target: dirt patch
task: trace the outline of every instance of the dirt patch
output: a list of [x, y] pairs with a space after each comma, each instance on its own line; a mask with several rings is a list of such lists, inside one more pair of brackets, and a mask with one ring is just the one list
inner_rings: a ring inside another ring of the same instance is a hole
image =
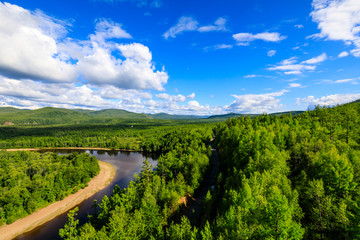
[[101, 168], [100, 173], [96, 176], [88, 183], [88, 187], [84, 188], [60, 201], [54, 203], [46, 207], [41, 209], [26, 217], [18, 220], [11, 224], [0, 227], [0, 232], [1, 240], [8, 240], [12, 239], [21, 234], [29, 231], [49, 221], [59, 215], [69, 210], [82, 202], [100, 190], [104, 188], [111, 182], [115, 175], [115, 168], [111, 164], [104, 162], [99, 161], [100, 167]]
[[184, 205], [186, 208], [189, 203], [190, 202], [195, 201], [194, 197], [193, 199], [192, 196], [190, 194], [186, 194], [186, 195], [178, 200], [178, 204], [180, 205]]
[[10, 122], [5, 122], [4, 121], [3, 126], [11, 126], [16, 125], [14, 123]]

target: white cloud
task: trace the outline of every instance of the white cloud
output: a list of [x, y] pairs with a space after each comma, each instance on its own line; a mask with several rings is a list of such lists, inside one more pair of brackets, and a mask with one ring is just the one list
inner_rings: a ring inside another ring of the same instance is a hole
[[201, 107], [199, 103], [197, 101], [193, 100], [194, 101], [189, 101], [188, 104], [189, 107], [193, 109], [197, 109], [197, 108]]
[[333, 83], [347, 83], [358, 84], [358, 81], [360, 78], [356, 79], [357, 78], [352, 78], [348, 79], [345, 79], [337, 80]]
[[238, 45], [245, 46], [249, 45], [250, 42], [257, 40], [261, 40], [269, 42], [278, 42], [283, 40], [287, 38], [286, 36], [279, 35], [281, 34], [277, 32], [264, 32], [262, 33], [253, 34], [251, 33], [238, 33], [233, 35], [233, 38], [236, 40]]
[[190, 99], [194, 99], [195, 97], [195, 93], [191, 93], [193, 94], [188, 95], [187, 98]]
[[210, 25], [204, 26], [199, 27], [198, 30], [199, 32], [203, 32], [220, 31], [225, 31], [227, 30], [225, 24], [226, 26], [227, 20], [226, 18], [220, 17], [215, 21], [214, 25]]
[[218, 18], [212, 25], [199, 26], [199, 23], [194, 18], [190, 17], [182, 16], [174, 26], [173, 26], [167, 31], [163, 34], [164, 39], [172, 38], [176, 38], [177, 35], [188, 31], [208, 32], [219, 31], [227, 31], [226, 27], [227, 19], [226, 19], [222, 17]]
[[340, 58], [341, 58], [345, 57], [349, 55], [349, 53], [345, 51], [341, 52], [338, 56]]
[[300, 74], [304, 72], [305, 71], [312, 71], [316, 69], [316, 64], [320, 63], [326, 60], [328, 56], [324, 53], [318, 56], [299, 63], [297, 63], [297, 59], [296, 57], [292, 57], [288, 59], [283, 60], [279, 65], [267, 68], [268, 70], [273, 71], [282, 71], [286, 74], [290, 75], [291, 74]]
[[158, 94], [155, 96], [159, 99], [165, 99], [165, 100], [169, 99], [170, 96], [169, 95], [165, 93], [160, 93], [162, 94]]
[[180, 94], [171, 96], [172, 95], [169, 95], [165, 93], [161, 93], [156, 95], [156, 97], [159, 99], [166, 100], [170, 102], [184, 102], [186, 101], [186, 97]]
[[205, 105], [205, 106], [202, 105], [198, 102], [193, 100], [188, 102], [187, 104], [177, 104], [176, 102], [166, 101], [161, 101], [147, 100], [149, 101], [144, 101], [144, 105], [148, 107], [149, 108], [144, 111], [152, 112], [153, 113], [166, 112], [170, 114], [183, 114], [202, 115], [206, 115], [223, 114], [227, 112], [222, 107]]
[[186, 31], [194, 31], [198, 28], [198, 24], [199, 24], [196, 20], [191, 17], [187, 17], [183, 16], [178, 20], [177, 24], [173, 26], [167, 31], [163, 34], [163, 37], [166, 39], [170, 38], [168, 37], [174, 38], [179, 34]]
[[[64, 22], [50, 17], [38, 11], [31, 12], [18, 6], [7, 3], [0, 3], [0, 74], [13, 79], [29, 79], [44, 82], [62, 82], [75, 83], [80, 75], [84, 82], [98, 86], [107, 86], [111, 85], [119, 88], [134, 89], [149, 89], [164, 90], [163, 85], [167, 83], [168, 76], [165, 70], [156, 71], [150, 50], [146, 46], [137, 43], [129, 44], [121, 44], [111, 41], [112, 39], [131, 38], [130, 34], [123, 30], [120, 24], [103, 19], [97, 21], [94, 34], [89, 35], [89, 40], [84, 41], [66, 38], [67, 26]], [[123, 56], [115, 58], [114, 52]]]
[[[145, 112], [149, 113], [166, 112], [172, 114], [192, 114], [201, 115], [222, 114], [227, 112], [222, 107], [203, 105], [196, 101], [190, 101], [184, 104], [187, 98], [180, 94], [172, 96], [164, 93], [155, 95], [160, 101], [153, 100], [151, 94], [147, 92], [132, 89], [128, 90], [124, 89], [119, 89], [112, 87], [106, 87], [99, 89], [95, 89], [86, 85], [80, 86], [76, 86], [70, 83], [63, 84], [55, 83], [41, 83], [29, 80], [17, 80], [0, 77], [0, 106], [13, 106], [21, 108], [35, 109], [47, 106], [66, 108], [105, 109], [103, 108], [119, 108], [135, 112]], [[195, 97], [195, 93], [188, 95], [188, 99]]]
[[267, 52], [267, 56], [271, 57], [275, 55], [276, 54], [276, 50], [270, 50]]
[[274, 111], [284, 106], [280, 103], [280, 99], [276, 98], [281, 96], [289, 90], [283, 90], [279, 92], [260, 94], [255, 94], [235, 95], [231, 95], [237, 99], [226, 108], [226, 109], [230, 111], [242, 113], [261, 113]]
[[244, 76], [244, 78], [271, 78], [271, 76], [261, 75], [252, 74]]
[[318, 23], [318, 28], [322, 32], [312, 35], [312, 37], [321, 38], [325, 38], [328, 40], [339, 40], [343, 41], [347, 44], [353, 44], [356, 48], [350, 52], [356, 57], [360, 57], [360, 34], [359, 36], [360, 28], [360, 13], [360, 1], [356, 0], [313, 0], [312, 7], [313, 5], [313, 10], [310, 15], [311, 15], [314, 22]]
[[95, 34], [90, 35], [90, 39], [93, 41], [101, 44], [105, 42], [105, 40], [115, 38], [123, 38], [130, 39], [133, 37], [128, 33], [122, 29], [122, 25], [117, 23], [115, 23], [106, 19], [100, 19], [96, 24], [95, 30], [96, 28]]
[[204, 49], [205, 51], [210, 50], [218, 50], [225, 49], [229, 49], [233, 48], [233, 45], [225, 44], [218, 44], [216, 45], [208, 47], [205, 47]]
[[307, 60], [300, 63], [307, 64], [316, 64], [324, 61], [328, 58], [327, 57], [326, 53], [324, 53], [318, 56]]
[[112, 86], [107, 86], [99, 89], [95, 91], [94, 92], [104, 99], [112, 99], [117, 100], [119, 99], [129, 101], [136, 99], [136, 103], [137, 102], [141, 99], [152, 99], [152, 94], [149, 93], [141, 90], [131, 89], [122, 89], [116, 88]]
[[360, 45], [359, 43], [357, 47], [359, 48], [351, 50], [350, 52], [353, 56], [358, 57], [360, 57]]
[[327, 96], [319, 97], [321, 98], [316, 98], [313, 96], [309, 96], [305, 98], [302, 99], [302, 101], [309, 104], [310, 105], [315, 105], [330, 106], [334, 106], [338, 104], [343, 104], [354, 101], [360, 99], [360, 93], [356, 93], [358, 94], [336, 94]]
[[291, 88], [298, 88], [302, 86], [301, 84], [297, 83], [290, 83], [289, 86]]
[[161, 71], [154, 71], [155, 68], [152, 62], [152, 55], [147, 46], [137, 43], [131, 44], [116, 44], [117, 50], [119, 52], [125, 57], [125, 60], [118, 59], [112, 56], [111, 49], [100, 47], [98, 47], [95, 43], [91, 53], [78, 61], [77, 68], [86, 79], [92, 84], [100, 86], [112, 85], [120, 88], [131, 89], [149, 89], [164, 90], [163, 85], [167, 83], [168, 76], [164, 69]]
[[262, 75], [258, 75], [253, 74], [249, 75], [244, 76], [244, 78], [251, 78], [262, 77]]
[[40, 12], [31, 12], [18, 6], [8, 3], [0, 3], [0, 74], [13, 78], [20, 79], [35, 79], [47, 82], [70, 82], [76, 79], [76, 73], [74, 65], [68, 63], [66, 55], [58, 50], [57, 44], [67, 32], [65, 23], [47, 16]]
[[305, 27], [301, 24], [298, 24], [296, 25], [293, 26], [299, 29], [303, 28]]
[[0, 78], [0, 95], [6, 96], [19, 104], [26, 104], [19, 107], [31, 107], [31, 105], [40, 107], [43, 106], [53, 106], [70, 107], [74, 108], [75, 106], [84, 107], [106, 108], [114, 104], [109, 101], [107, 101], [96, 95], [94, 91], [85, 85], [77, 87], [72, 84], [39, 83], [31, 80], [17, 80], [6, 78]]

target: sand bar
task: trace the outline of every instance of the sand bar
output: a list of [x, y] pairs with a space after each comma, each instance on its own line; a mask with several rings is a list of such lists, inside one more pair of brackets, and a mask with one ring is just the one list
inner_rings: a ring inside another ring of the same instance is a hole
[[0, 227], [0, 240], [9, 240], [14, 238], [19, 235], [29, 231], [49, 221], [59, 215], [69, 210], [82, 202], [100, 190], [104, 189], [111, 182], [115, 175], [115, 168], [111, 164], [104, 162], [99, 161], [100, 167], [100, 173], [91, 180], [86, 188], [82, 189], [75, 193], [67, 197], [60, 201], [51, 204], [46, 207], [42, 208], [28, 216], [18, 220], [11, 224]]

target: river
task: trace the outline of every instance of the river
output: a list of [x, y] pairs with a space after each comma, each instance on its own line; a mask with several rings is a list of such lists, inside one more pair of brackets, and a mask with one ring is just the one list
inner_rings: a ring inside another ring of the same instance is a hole
[[[91, 207], [95, 199], [100, 203], [104, 195], [110, 196], [114, 187], [116, 184], [123, 188], [127, 187], [129, 182], [134, 179], [133, 175], [140, 172], [143, 161], [148, 158], [141, 153], [135, 152], [109, 151], [99, 150], [100, 151], [92, 150], [51, 150], [59, 154], [68, 154], [72, 152], [86, 152], [98, 158], [98, 160], [109, 163], [114, 166], [116, 173], [114, 178], [108, 186], [80, 204], [78, 205], [79, 209], [77, 218], [79, 219], [80, 225], [86, 222], [87, 218], [87, 215], [91, 213]], [[53, 240], [60, 239], [58, 235], [59, 229], [63, 227], [67, 219], [67, 213], [65, 213], [60, 215], [48, 222], [38, 227], [33, 230], [18, 236], [14, 239], [19, 240]], [[148, 160], [154, 167], [158, 163], [149, 157]]]

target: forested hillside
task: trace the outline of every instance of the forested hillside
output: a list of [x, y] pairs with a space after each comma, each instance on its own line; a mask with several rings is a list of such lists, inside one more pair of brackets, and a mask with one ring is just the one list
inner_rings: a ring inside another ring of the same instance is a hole
[[77, 124], [111, 124], [118, 123], [120, 120], [129, 119], [133, 120], [138, 119], [148, 119], [149, 117], [144, 114], [140, 114], [118, 109], [107, 109], [98, 111], [77, 109], [68, 109], [47, 107], [34, 110], [26, 110], [8, 107], [0, 108], [0, 125], [11, 125], [30, 126], [53, 125], [64, 124], [68, 125]]
[[87, 154], [83, 154], [59, 155], [50, 153], [24, 152], [10, 152], [0, 151], [0, 225], [12, 223], [17, 219], [25, 216], [51, 203], [62, 199], [68, 195], [75, 192], [81, 188], [84, 188], [91, 179], [98, 174], [100, 169], [97, 159]]

